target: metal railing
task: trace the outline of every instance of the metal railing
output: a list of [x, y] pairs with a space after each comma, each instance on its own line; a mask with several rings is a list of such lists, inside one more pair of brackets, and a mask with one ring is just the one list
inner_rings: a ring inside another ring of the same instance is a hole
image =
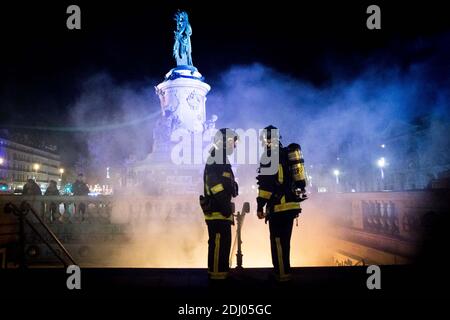
[[71, 196], [31, 196], [9, 195], [0, 196], [0, 205], [2, 209], [5, 204], [10, 202], [19, 206], [22, 200], [29, 203], [38, 216], [46, 223], [79, 223], [83, 222], [100, 223], [109, 224], [112, 210], [112, 203], [113, 199], [109, 197]]
[[[18, 217], [19, 223], [19, 241], [20, 245], [19, 266], [25, 269], [27, 265], [25, 255], [25, 242], [26, 244], [25, 224], [32, 230], [51, 251], [66, 268], [70, 264], [76, 265], [75, 261], [71, 255], [55, 235], [42, 220], [29, 203], [23, 200], [20, 207], [10, 202], [5, 205], [4, 210], [5, 214], [11, 213]], [[35, 224], [31, 223], [27, 217], [30, 213], [38, 221], [40, 226], [42, 226], [45, 231], [62, 251], [64, 253], [64, 257], [59, 254], [36, 227]], [[69, 263], [64, 259], [64, 258], [68, 259]]]

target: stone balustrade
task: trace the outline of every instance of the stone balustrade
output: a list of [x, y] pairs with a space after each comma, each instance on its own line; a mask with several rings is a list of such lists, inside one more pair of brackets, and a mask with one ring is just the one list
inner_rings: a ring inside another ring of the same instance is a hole
[[[19, 207], [23, 201], [27, 201], [33, 208], [38, 215], [73, 255], [78, 262], [94, 261], [90, 258], [102, 257], [100, 262], [104, 263], [104, 257], [114, 255], [114, 250], [128, 243], [130, 236], [145, 236], [146, 231], [144, 227], [152, 225], [159, 226], [163, 224], [173, 229], [185, 220], [194, 221], [196, 225], [203, 227], [203, 216], [194, 196], [172, 198], [164, 197], [140, 196], [37, 196], [2, 195], [0, 199], [0, 249], [5, 248], [10, 252], [16, 252], [19, 241], [19, 218], [12, 213], [4, 213], [4, 206], [10, 202]], [[42, 234], [39, 236], [25, 225], [26, 252], [30, 261], [37, 261], [37, 257], [42, 260], [49, 259], [54, 261], [54, 256], [43, 242], [41, 236], [49, 243], [53, 243], [51, 236], [45, 231], [34, 216], [30, 212], [26, 218]], [[4, 257], [2, 253], [0, 260]]]
[[442, 190], [429, 190], [427, 191], [395, 192], [350, 193], [334, 194], [330, 196], [345, 210], [340, 210], [338, 219], [340, 224], [343, 226], [378, 234], [406, 239], [415, 239], [421, 230], [421, 220], [424, 214], [428, 212], [443, 212], [449, 210], [449, 205], [444, 200], [450, 196], [450, 191]]
[[[69, 196], [29, 196], [1, 195], [0, 200], [0, 250], [9, 244], [18, 242], [18, 218], [11, 213], [7, 214], [3, 212], [6, 203], [11, 202], [19, 206], [25, 200], [34, 208], [36, 212], [78, 260], [96, 250], [104, 252], [108, 246], [114, 246], [125, 244], [130, 236], [138, 238], [139, 234], [148, 232], [145, 227], [164, 226], [159, 232], [166, 230], [176, 230], [188, 226], [203, 230], [204, 225], [203, 216], [194, 195], [173, 197], [155, 196], [87, 196], [83, 197]], [[450, 204], [442, 200], [449, 198], [450, 190], [430, 190], [428, 191], [355, 193], [335, 193], [313, 194], [305, 205], [305, 210], [309, 210], [313, 207], [321, 209], [318, 214], [327, 215], [332, 223], [338, 249], [353, 256], [381, 263], [393, 263], [407, 261], [402, 258], [412, 257], [421, 231], [423, 215], [429, 212], [447, 212]], [[40, 244], [41, 250], [46, 250], [38, 237], [28, 230], [26, 235], [28, 244]], [[30, 215], [28, 219], [37, 225], [38, 221]], [[41, 252], [43, 257], [50, 254]], [[48, 241], [52, 239], [44, 235]]]

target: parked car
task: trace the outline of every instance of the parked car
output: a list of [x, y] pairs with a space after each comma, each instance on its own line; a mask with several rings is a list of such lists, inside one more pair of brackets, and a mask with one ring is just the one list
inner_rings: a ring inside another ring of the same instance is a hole
[[13, 193], [8, 183], [4, 182], [0, 182], [0, 194], [11, 194]]

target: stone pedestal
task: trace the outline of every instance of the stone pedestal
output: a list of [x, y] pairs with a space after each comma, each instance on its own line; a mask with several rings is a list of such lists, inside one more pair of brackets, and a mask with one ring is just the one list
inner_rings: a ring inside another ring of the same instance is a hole
[[[178, 66], [167, 73], [163, 82], [154, 87], [160, 100], [161, 106], [161, 115], [153, 130], [153, 146], [152, 151], [145, 160], [134, 163], [132, 173], [135, 178], [131, 185], [143, 185], [148, 190], [151, 186], [158, 190], [155, 194], [165, 194], [166, 190], [172, 193], [178, 190], [182, 193], [189, 192], [200, 192], [196, 186], [201, 186], [203, 165], [196, 164], [178, 165], [174, 164], [171, 158], [172, 149], [176, 143], [171, 141], [171, 135], [177, 130], [184, 130], [191, 134], [201, 134], [214, 123], [206, 120], [206, 95], [211, 89], [202, 76], [195, 67], [187, 66]], [[187, 186], [192, 186], [194, 190], [188, 190]]]
[[178, 129], [184, 129], [191, 133], [200, 133], [204, 131], [206, 119], [206, 110], [205, 106], [207, 93], [211, 90], [209, 85], [203, 81], [204, 79], [196, 68], [187, 66], [179, 66], [166, 74], [165, 81], [156, 86], [155, 89], [160, 99], [161, 107], [161, 117], [154, 129], [153, 135], [154, 145], [153, 152], [170, 152], [170, 137], [173, 132]]

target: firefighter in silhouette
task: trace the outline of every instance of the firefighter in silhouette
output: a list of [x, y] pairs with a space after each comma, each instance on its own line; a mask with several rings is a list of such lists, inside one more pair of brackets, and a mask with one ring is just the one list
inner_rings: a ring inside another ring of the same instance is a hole
[[304, 165], [300, 145], [294, 143], [284, 148], [280, 141], [279, 129], [271, 125], [262, 130], [260, 138], [265, 149], [261, 157], [257, 180], [258, 182], [257, 215], [259, 219], [265, 218], [269, 223], [272, 262], [274, 267], [274, 271], [275, 279], [279, 281], [286, 281], [290, 280], [290, 243], [294, 219], [297, 218], [301, 211], [300, 203], [306, 199], [306, 183]]
[[233, 172], [227, 156], [232, 154], [235, 148], [238, 137], [233, 130], [226, 128], [218, 130], [214, 138], [214, 142], [213, 146], [209, 152], [209, 156], [204, 171], [204, 195], [200, 196], [200, 202], [204, 215], [208, 230], [208, 272], [210, 280], [215, 280], [226, 279], [229, 271], [229, 260], [231, 245], [231, 226], [233, 223], [233, 204], [230, 200], [238, 195], [238, 186], [235, 181]]

